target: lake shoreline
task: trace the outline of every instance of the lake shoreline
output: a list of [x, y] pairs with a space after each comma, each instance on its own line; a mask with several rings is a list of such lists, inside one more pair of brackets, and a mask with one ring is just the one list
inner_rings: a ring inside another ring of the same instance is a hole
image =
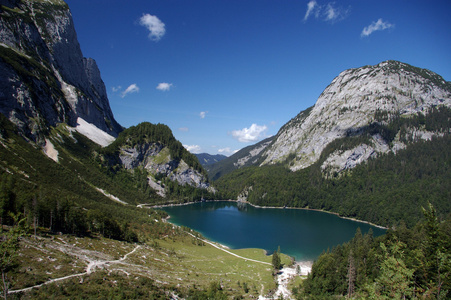
[[[342, 216], [338, 213], [324, 210], [320, 209], [307, 208], [293, 207], [279, 207], [261, 206], [255, 205], [247, 201], [238, 201], [237, 199], [237, 202], [246, 203], [254, 207], [264, 209], [298, 209], [302, 210], [315, 211], [332, 214], [337, 216], [340, 218], [350, 220], [355, 222], [364, 223], [378, 228], [381, 229], [387, 230], [388, 228], [383, 226], [372, 223], [368, 221], [361, 220], [349, 217], [346, 217]], [[219, 200], [217, 201], [221, 201], [223, 200]]]
[[281, 207], [263, 206], [259, 206], [251, 203], [247, 201], [229, 199], [227, 200], [213, 200], [197, 201], [182, 203], [163, 204], [159, 205], [143, 204], [137, 206], [142, 208], [144, 206], [151, 208], [159, 208], [177, 206], [181, 206], [193, 204], [203, 202], [232, 202], [243, 203], [248, 204], [256, 208], [269, 209], [296, 209], [314, 211], [322, 212], [332, 214], [337, 216], [340, 218], [350, 220], [355, 222], [364, 223], [376, 227], [380, 229], [388, 230], [388, 228], [383, 226], [372, 223], [368, 221], [361, 220], [354, 218], [342, 216], [338, 213], [324, 210], [320, 209], [307, 208], [293, 207]]

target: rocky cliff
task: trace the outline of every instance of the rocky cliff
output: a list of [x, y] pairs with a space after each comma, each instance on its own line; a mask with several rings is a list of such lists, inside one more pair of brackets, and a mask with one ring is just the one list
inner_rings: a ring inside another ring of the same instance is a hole
[[44, 136], [50, 126], [55, 126], [60, 123], [65, 123], [76, 128], [78, 117], [115, 137], [123, 129], [115, 120], [108, 101], [105, 86], [100, 76], [100, 72], [94, 60], [89, 58], [84, 58], [80, 48], [69, 8], [65, 2], [60, 0], [43, 1], [31, 0], [0, 0], [0, 112], [9, 118], [19, 128], [23, 135], [40, 144], [44, 144]]
[[346, 70], [336, 77], [319, 97], [314, 107], [302, 112], [281, 128], [271, 145], [267, 147], [262, 155], [264, 159], [262, 164], [287, 163], [293, 171], [305, 168], [318, 161], [325, 148], [333, 142], [342, 139], [364, 135], [370, 137], [351, 146], [334, 149], [327, 156], [322, 163], [322, 169], [335, 172], [351, 168], [381, 153], [394, 152], [405, 147], [405, 140], [420, 139], [429, 139], [442, 133], [430, 131], [425, 128], [406, 128], [402, 131], [389, 129], [394, 120], [400, 120], [413, 116], [428, 114], [432, 108], [442, 106], [451, 107], [451, 83], [445, 81], [442, 77], [431, 71], [411, 66], [407, 64], [395, 61], [386, 61], [376, 65]]
[[167, 190], [165, 180], [167, 184], [169, 180], [182, 186], [186, 185], [197, 188], [206, 189], [210, 187], [206, 173], [196, 157], [185, 149], [180, 142], [175, 139], [169, 127], [162, 124], [153, 124], [146, 122], [128, 128], [121, 132], [116, 140], [102, 151], [104, 156], [103, 160], [115, 168], [122, 168], [133, 172], [136, 170], [145, 170], [148, 184], [162, 196], [166, 195]]

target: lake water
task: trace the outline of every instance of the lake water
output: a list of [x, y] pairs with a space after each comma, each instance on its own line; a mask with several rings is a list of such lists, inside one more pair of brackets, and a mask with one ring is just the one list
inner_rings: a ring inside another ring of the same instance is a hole
[[162, 207], [170, 216], [170, 222], [177, 225], [188, 227], [200, 233], [208, 239], [227, 246], [233, 249], [246, 248], [263, 248], [271, 255], [280, 245], [281, 252], [292, 256], [298, 261], [315, 260], [323, 251], [348, 241], [354, 237], [356, 230], [360, 227], [363, 235], [371, 228], [375, 237], [384, 234], [385, 230], [368, 224], [340, 218], [336, 215], [317, 211], [298, 209], [287, 209], [257, 208], [247, 204], [222, 201], [218, 202], [204, 202], [180, 206]]

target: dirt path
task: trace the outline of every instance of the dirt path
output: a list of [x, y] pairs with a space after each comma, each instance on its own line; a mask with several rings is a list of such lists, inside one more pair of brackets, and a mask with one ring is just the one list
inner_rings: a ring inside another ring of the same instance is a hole
[[83, 275], [88, 275], [95, 271], [95, 268], [107, 264], [122, 263], [128, 256], [132, 254], [142, 246], [137, 245], [133, 250], [126, 254], [121, 258], [117, 260], [91, 260], [86, 257], [86, 260], [89, 262], [86, 268], [86, 271], [82, 273], [79, 273], [66, 276], [49, 280], [41, 284], [21, 289], [15, 290], [11, 290], [7, 293], [11, 294], [29, 291], [34, 288], [38, 288], [48, 284], [64, 280], [71, 278], [85, 276]]

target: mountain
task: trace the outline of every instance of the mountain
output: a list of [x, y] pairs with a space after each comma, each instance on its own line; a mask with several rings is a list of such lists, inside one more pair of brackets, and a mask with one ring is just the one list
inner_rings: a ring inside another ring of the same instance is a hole
[[93, 59], [83, 57], [77, 37], [69, 8], [65, 2], [60, 0], [41, 1], [2, 0], [0, 11], [0, 68], [1, 72], [0, 89], [0, 112], [20, 128], [21, 132], [27, 137], [40, 144], [45, 144], [45, 136], [48, 132], [48, 128], [63, 122], [73, 127], [84, 121], [93, 125], [115, 138], [123, 128], [115, 120], [108, 101], [105, 86], [100, 76], [100, 72], [96, 63]]
[[[162, 186], [162, 177], [168, 178], [174, 183], [166, 183], [166, 186], [178, 185], [204, 189], [209, 187], [207, 175], [194, 157], [190, 155], [174, 138], [168, 127], [159, 131], [163, 125], [142, 125], [137, 130], [143, 134], [148, 134], [147, 129], [153, 132], [151, 141], [139, 138], [140, 144], [130, 141], [136, 134], [132, 128], [121, 134], [125, 130], [114, 118], [103, 82], [97, 64], [93, 59], [83, 57], [77, 38], [70, 10], [66, 3], [61, 0], [42, 1], [34, 0], [2, 0], [0, 8], [0, 68], [1, 72], [0, 89], [0, 112], [19, 128], [19, 134], [42, 150], [51, 159], [61, 164], [66, 163], [60, 159], [62, 150], [57, 150], [58, 146], [66, 147], [71, 143], [63, 139], [61, 135], [80, 133], [102, 147], [110, 145], [118, 138], [111, 151], [116, 154], [103, 159], [102, 166], [116, 174], [120, 167], [132, 174], [138, 168], [143, 168], [149, 173], [144, 181], [161, 196], [172, 194]], [[148, 164], [152, 157], [160, 162], [153, 164]], [[93, 150], [100, 160], [99, 150]], [[58, 128], [59, 136], [55, 134], [54, 128]], [[157, 149], [151, 153], [148, 149]], [[73, 141], [79, 140], [74, 136]]]
[[347, 70], [338, 75], [322, 93], [313, 107], [302, 112], [282, 127], [274, 139], [273, 143], [264, 150], [262, 166], [285, 162], [292, 171], [305, 168], [318, 161], [325, 148], [335, 140], [367, 135], [367, 140], [349, 147], [341, 147], [331, 152], [321, 166], [324, 171], [339, 172], [353, 167], [381, 153], [395, 152], [406, 147], [405, 140], [414, 139], [428, 140], [442, 134], [423, 128], [418, 129], [410, 128], [393, 130], [387, 127], [395, 122], [420, 114], [428, 114], [432, 108], [442, 105], [451, 108], [451, 84], [434, 72], [396, 61], [386, 61], [376, 65]]
[[261, 141], [254, 145], [248, 146], [240, 150], [234, 154], [218, 162], [211, 165], [206, 166], [206, 169], [210, 178], [213, 180], [219, 179], [220, 177], [233, 171], [244, 167], [252, 165], [257, 164], [260, 158], [263, 151], [272, 141], [274, 137], [270, 137]]
[[179, 185], [183, 186], [187, 185], [195, 188], [206, 189], [210, 188], [206, 171], [202, 167], [195, 155], [187, 151], [179, 141], [175, 139], [169, 127], [162, 124], [153, 124], [145, 122], [124, 130], [112, 144], [100, 151], [101, 160], [107, 168], [113, 169], [125, 169], [133, 172], [144, 171], [149, 185], [156, 190], [160, 196], [165, 197], [169, 192], [170, 187], [174, 181]]
[[206, 153], [198, 153], [200, 154], [195, 154], [201, 164], [205, 167], [211, 165], [220, 161], [226, 158], [227, 158], [227, 156], [219, 154], [215, 155], [213, 155]]
[[[408, 120], [419, 115], [424, 117], [438, 107], [451, 107], [451, 84], [434, 72], [396, 61], [386, 61], [376, 65], [346, 70], [335, 78], [319, 97], [315, 105], [301, 112], [282, 127], [276, 136], [272, 137], [270, 143], [258, 144], [245, 148], [220, 163], [209, 167], [210, 178], [215, 180], [234, 169], [228, 162], [232, 163], [237, 168], [243, 165], [255, 165], [259, 166], [281, 164], [287, 165], [292, 172], [306, 168], [321, 160], [321, 169], [324, 174], [332, 174], [341, 173], [382, 154], [395, 153], [404, 148], [411, 142], [421, 140], [430, 140], [434, 137], [443, 136], [443, 132], [431, 129], [431, 126], [409, 124]], [[254, 148], [259, 150], [257, 158], [242, 164], [244, 157], [253, 157]]]
[[450, 163], [451, 135], [451, 84], [435, 73], [395, 61], [386, 61], [374, 66], [367, 66], [342, 72], [323, 92], [314, 106], [303, 111], [282, 127], [270, 143], [260, 152], [259, 157], [246, 167], [227, 173], [230, 169], [225, 168], [217, 170], [214, 185], [219, 190], [228, 192], [227, 198], [245, 200], [259, 206], [283, 206], [325, 210], [337, 213], [341, 216], [363, 220], [388, 227], [398, 225], [402, 219], [408, 226], [414, 226], [422, 217], [421, 207], [427, 207], [429, 202], [435, 207], [440, 218], [446, 218], [451, 211], [449, 204], [451, 193], [451, 167]]

